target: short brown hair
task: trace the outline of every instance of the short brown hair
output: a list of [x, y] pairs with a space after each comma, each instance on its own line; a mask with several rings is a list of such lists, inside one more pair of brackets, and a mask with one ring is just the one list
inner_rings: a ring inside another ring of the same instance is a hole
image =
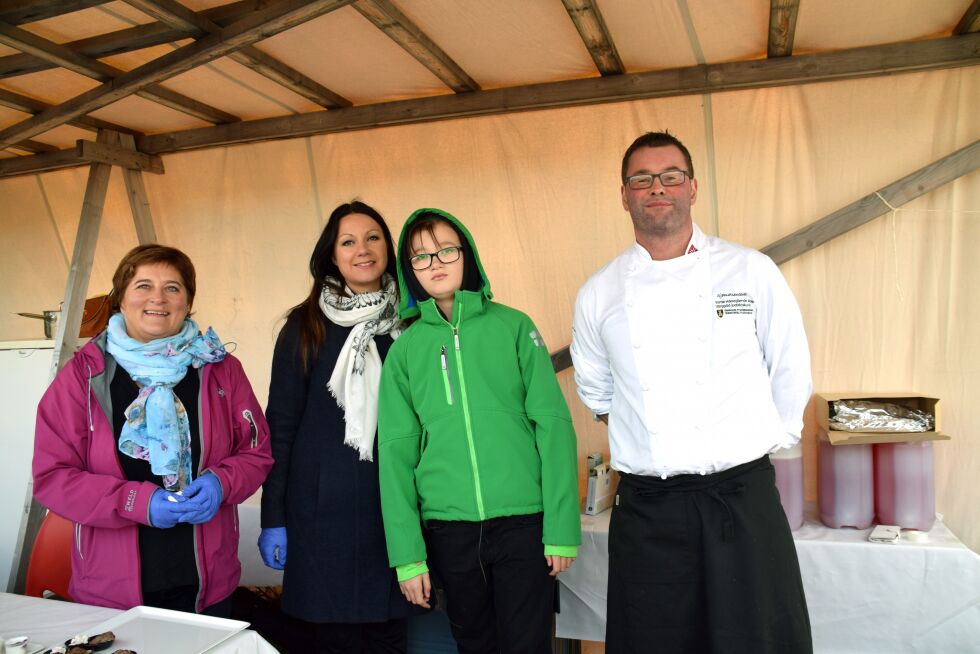
[[189, 257], [178, 249], [157, 244], [146, 244], [135, 247], [122, 258], [112, 278], [112, 311], [117, 313], [120, 309], [120, 303], [129, 284], [140, 266], [150, 264], [165, 264], [174, 268], [180, 275], [188, 296], [188, 308], [192, 307], [196, 289], [196, 275], [194, 267]]
[[647, 132], [636, 139], [626, 151], [623, 157], [621, 167], [621, 176], [623, 184], [626, 184], [626, 177], [630, 159], [633, 153], [637, 150], [644, 147], [654, 148], [659, 147], [674, 146], [678, 148], [682, 154], [688, 169], [687, 174], [692, 180], [695, 176], [693, 164], [689, 151], [681, 141], [666, 130], [662, 132]]

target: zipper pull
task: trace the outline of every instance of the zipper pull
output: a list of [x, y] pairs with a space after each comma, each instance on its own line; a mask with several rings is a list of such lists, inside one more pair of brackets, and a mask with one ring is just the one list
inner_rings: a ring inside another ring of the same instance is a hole
[[453, 327], [453, 333], [454, 337], [455, 349], [457, 352], [460, 351], [460, 345], [459, 340], [458, 329], [457, 327]]
[[447, 356], [447, 349], [445, 345], [442, 345], [440, 355], [441, 367], [443, 371], [448, 371]]

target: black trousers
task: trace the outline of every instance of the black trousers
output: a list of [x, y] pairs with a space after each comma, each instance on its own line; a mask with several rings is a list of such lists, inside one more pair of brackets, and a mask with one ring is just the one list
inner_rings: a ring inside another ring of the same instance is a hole
[[767, 456], [713, 475], [680, 475], [666, 479], [622, 474], [610, 525], [606, 650], [608, 654], [671, 653], [812, 653], [810, 625], [795, 546], [775, 487], [774, 470]]
[[393, 619], [380, 623], [360, 623], [356, 624], [326, 623], [314, 623], [315, 645], [312, 651], [322, 654], [405, 654], [407, 650], [407, 619]]
[[446, 598], [446, 609], [460, 654], [540, 654], [551, 651], [552, 625], [554, 611], [555, 579], [549, 575], [542, 542], [542, 513], [530, 515], [503, 517], [480, 522], [429, 521], [425, 528], [430, 567], [441, 582]]

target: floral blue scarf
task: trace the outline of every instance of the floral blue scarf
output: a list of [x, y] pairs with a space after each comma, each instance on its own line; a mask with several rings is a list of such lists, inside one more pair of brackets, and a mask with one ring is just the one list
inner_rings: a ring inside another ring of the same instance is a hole
[[192, 480], [190, 430], [185, 408], [172, 389], [183, 379], [189, 367], [200, 368], [203, 364], [221, 361], [227, 353], [212, 327], [202, 336], [196, 323], [187, 317], [179, 334], [144, 343], [131, 338], [127, 333], [123, 316], [118, 312], [110, 318], [107, 331], [107, 350], [142, 388], [133, 403], [125, 410], [126, 422], [123, 426], [118, 445], [120, 452], [132, 458], [149, 461], [153, 473], [162, 477], [166, 489], [172, 491], [183, 490]]

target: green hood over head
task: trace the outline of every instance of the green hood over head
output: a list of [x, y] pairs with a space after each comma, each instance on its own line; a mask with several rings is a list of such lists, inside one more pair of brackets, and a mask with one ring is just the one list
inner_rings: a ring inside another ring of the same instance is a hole
[[419, 299], [414, 297], [406, 280], [406, 275], [414, 275], [406, 255], [407, 244], [406, 239], [411, 227], [419, 218], [428, 214], [433, 214], [446, 220], [456, 227], [465, 240], [465, 245], [464, 257], [471, 257], [480, 277], [480, 290], [485, 298], [489, 300], [493, 297], [489, 281], [484, 271], [474, 239], [466, 227], [454, 216], [442, 210], [433, 208], [422, 208], [413, 212], [403, 225], [399, 238], [397, 252], [397, 267], [400, 298], [398, 312], [400, 319], [407, 319], [420, 315]]

